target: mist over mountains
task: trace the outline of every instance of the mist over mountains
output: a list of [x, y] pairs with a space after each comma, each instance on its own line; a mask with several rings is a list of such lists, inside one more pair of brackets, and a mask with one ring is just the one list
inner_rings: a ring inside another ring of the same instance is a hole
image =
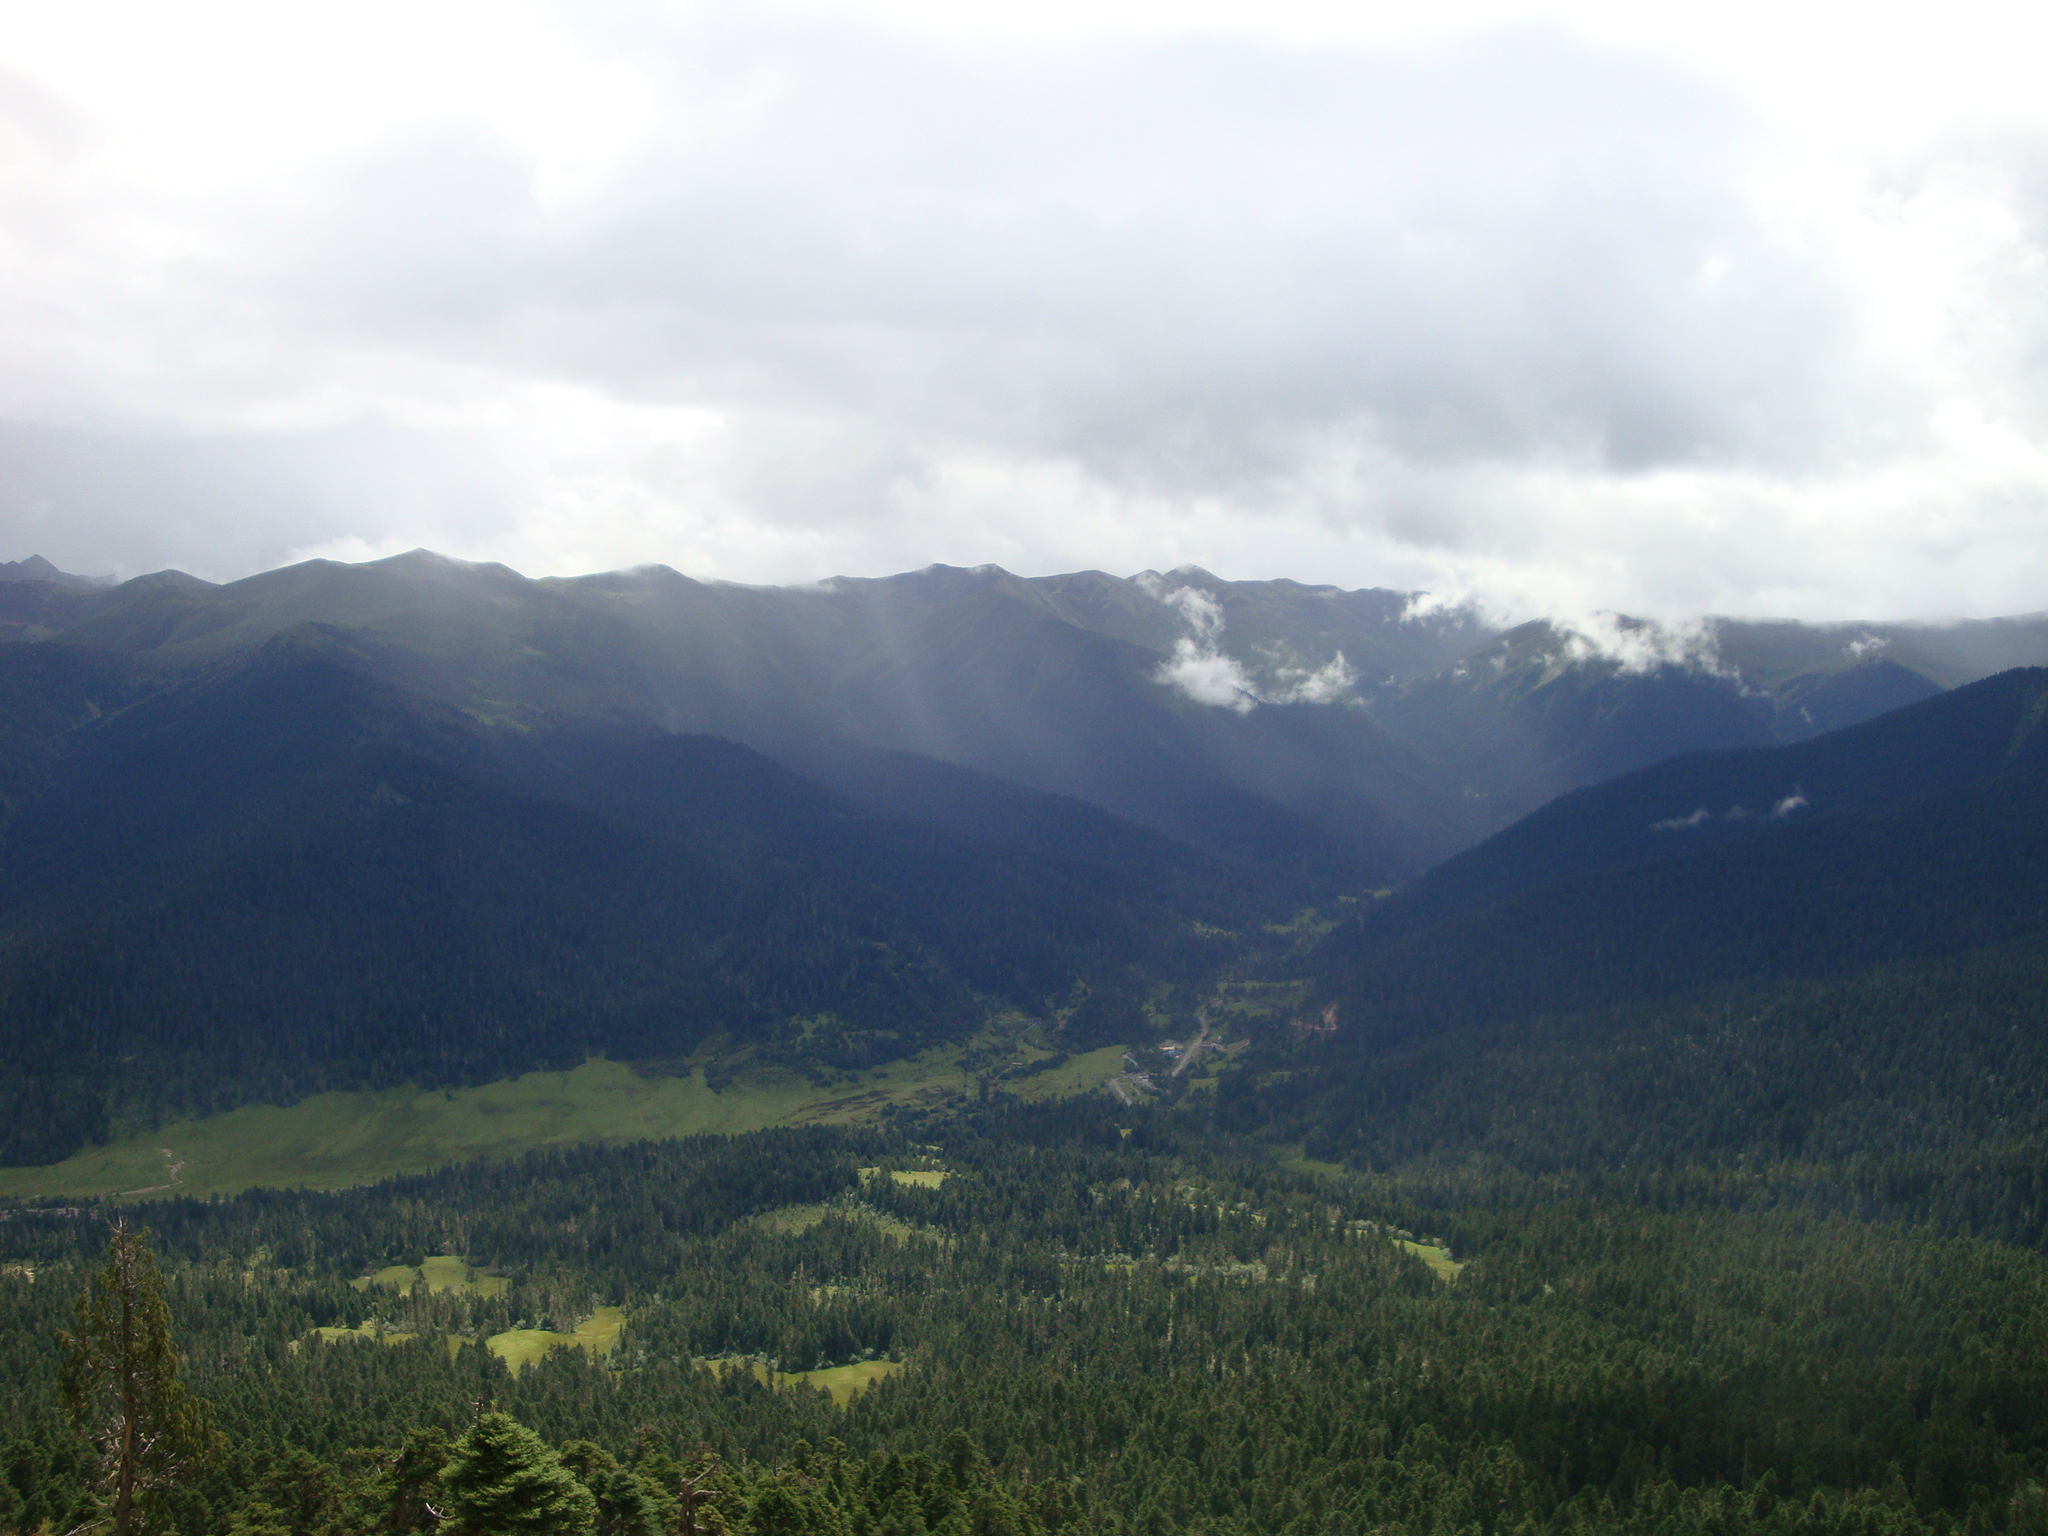
[[1203, 571], [1020, 578], [993, 567], [948, 568], [782, 589], [697, 582], [662, 567], [542, 581], [420, 553], [356, 566], [318, 560], [217, 587], [170, 571], [100, 591], [24, 567], [0, 587], [0, 625], [8, 636], [127, 656], [152, 677], [215, 664], [280, 633], [321, 630], [374, 676], [500, 728], [567, 722], [724, 736], [862, 797], [880, 792], [869, 753], [913, 753], [1088, 802], [1182, 840], [1246, 857], [1313, 857], [1375, 884], [1403, 880], [1561, 793], [1690, 749], [1798, 741], [2004, 668], [2048, 660], [2048, 619], [1944, 625], [1812, 625], [1713, 620], [1685, 633], [1610, 616], [1580, 626], [1538, 621], [1501, 632], [1470, 611], [1434, 608], [1419, 594], [1223, 580]]
[[[1622, 925], [1594, 947], [1635, 958], [1586, 971], [1579, 914], [1617, 911], [1645, 924], [1663, 908], [1631, 885], [1641, 849], [1720, 847], [1730, 807], [1820, 806], [1893, 722], [1939, 761], [1954, 748], [1948, 689], [2013, 664], [2048, 661], [2048, 619], [1940, 626], [1707, 623], [1681, 631], [1615, 617], [1500, 628], [1416, 594], [1221, 579], [1201, 570], [1022, 578], [989, 566], [771, 589], [694, 581], [662, 567], [544, 581], [420, 552], [361, 565], [316, 561], [217, 586], [172, 571], [102, 587], [24, 560], [0, 582], [0, 1014], [9, 1128], [0, 1161], [52, 1160], [122, 1124], [341, 1087], [472, 1083], [598, 1056], [657, 1061], [719, 1050], [841, 1074], [970, 1035], [997, 1012], [1042, 1019], [1071, 1050], [1195, 1033], [1219, 981], [1287, 960], [1347, 1022], [1347, 1047], [1491, 1017], [1444, 976], [1547, 1010], [1593, 975], [1655, 973], [1636, 951], [1669, 943]], [[1791, 754], [1763, 789], [1660, 793], [1607, 863], [1608, 823], [1558, 795], [1731, 752]], [[1865, 872], [1807, 904], [1856, 957], [1862, 894], [1900, 883]], [[1709, 864], [1689, 876], [1709, 909], [1746, 933], [1745, 876]], [[1862, 870], [1854, 838], [1827, 867]], [[2006, 832], [1979, 859], [2031, 844]]]

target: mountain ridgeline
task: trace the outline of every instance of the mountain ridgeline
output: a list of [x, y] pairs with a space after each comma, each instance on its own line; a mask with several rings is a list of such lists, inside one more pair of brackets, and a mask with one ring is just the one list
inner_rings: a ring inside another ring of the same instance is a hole
[[[221, 1439], [148, 1492], [147, 1529], [193, 1536], [523, 1529], [573, 1536], [1267, 1536], [1595, 1536], [2030, 1536], [2048, 1526], [2048, 625], [1531, 624], [1503, 632], [1410, 594], [1220, 581], [1201, 572], [1023, 580], [985, 568], [779, 590], [700, 584], [660, 569], [554, 582], [417, 555], [357, 567], [318, 562], [218, 587], [171, 573], [114, 586], [0, 568], [0, 920], [0, 1171], [19, 1198], [0, 1218], [0, 1533], [87, 1529], [108, 1517], [121, 1419], [80, 1414], [73, 1341], [108, 1220], [150, 1224], [165, 1268], [142, 1289]], [[602, 1078], [604, 1116], [393, 1148], [434, 1116], [511, 1120]], [[170, 1117], [402, 1085], [405, 1091], [167, 1127]], [[320, 1144], [279, 1164], [263, 1135], [288, 1121]]]
[[1384, 884], [1404, 881], [1563, 792], [1699, 748], [1770, 745], [1815, 736], [2011, 666], [2048, 663], [2048, 618], [1941, 626], [1714, 623], [1694, 634], [1621, 621], [1587, 627], [1538, 622], [1499, 632], [1473, 611], [1431, 605], [1419, 594], [1220, 579], [1194, 568], [1122, 579], [1093, 572], [1026, 580], [989, 566], [775, 589], [693, 581], [663, 567], [546, 581], [419, 552], [356, 566], [317, 560], [216, 587], [172, 571], [102, 588], [34, 579], [0, 580], [0, 632], [25, 641], [61, 640], [163, 674], [213, 664], [296, 628], [328, 633], [377, 678], [498, 726], [601, 724], [733, 739], [830, 786], [869, 791], [875, 753], [910, 753], [1079, 800], [1210, 850]]
[[[2036, 672], [1970, 680], [2008, 660], [2048, 660], [2048, 620], [1948, 626], [1489, 626], [1413, 594], [1223, 581], [1200, 571], [1023, 579], [986, 567], [779, 590], [695, 582], [661, 568], [545, 582], [419, 553], [356, 566], [316, 561], [218, 587], [174, 572], [100, 585], [27, 561], [0, 571], [0, 922], [0, 1163], [53, 1161], [126, 1125], [345, 1088], [472, 1085], [599, 1056], [653, 1064], [726, 1051], [831, 1079], [970, 1037], [997, 1015], [1032, 1018], [1066, 1051], [1200, 1032], [1217, 986], [1287, 973], [1315, 991], [1301, 1027], [1255, 1043], [1268, 1070], [1227, 1075], [1218, 1110], [1361, 1158], [1499, 1052], [1494, 1032], [1560, 1020], [1705, 1006], [1737, 989], [1866, 985], [1874, 968], [2026, 960], [2040, 935]], [[1309, 952], [1303, 911], [1354, 913]]]

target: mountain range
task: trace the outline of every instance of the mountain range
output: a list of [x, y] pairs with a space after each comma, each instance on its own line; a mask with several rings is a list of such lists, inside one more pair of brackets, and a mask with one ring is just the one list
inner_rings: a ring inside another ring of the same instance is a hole
[[318, 560], [217, 586], [171, 571], [97, 589], [23, 561], [0, 586], [0, 626], [9, 637], [126, 656], [153, 677], [215, 664], [285, 632], [326, 633], [380, 679], [501, 728], [548, 722], [721, 735], [862, 798], [876, 792], [872, 753], [910, 753], [1087, 802], [1181, 840], [1240, 857], [1315, 862], [1334, 875], [1382, 884], [1406, 879], [1561, 793], [1687, 750], [1802, 740], [2011, 666], [2048, 662], [2048, 618], [1944, 625], [1813, 625], [1716, 621], [1687, 632], [1611, 617], [1580, 626], [1540, 621], [1501, 631], [1468, 609], [1433, 607], [1419, 594], [1218, 579], [1203, 571], [1021, 578], [988, 566], [774, 589], [694, 581], [664, 568], [542, 581], [418, 552], [358, 566]]
[[[774, 589], [695, 581], [663, 568], [543, 581], [419, 552], [358, 566], [318, 560], [219, 586], [172, 571], [106, 586], [29, 559], [0, 569], [0, 927], [0, 1162], [50, 1161], [122, 1124], [341, 1087], [473, 1083], [595, 1054], [653, 1062], [711, 1049], [842, 1075], [969, 1033], [1002, 1009], [1042, 1018], [1074, 1049], [1195, 1029], [1218, 982], [1283, 946], [1315, 1000], [1218, 1106], [1364, 1158], [1452, 1084], [1489, 1080], [1505, 1030], [1570, 1019], [1553, 1064], [1656, 1031], [1657, 1009], [1720, 1007], [1738, 990], [1863, 986], [1876, 970], [2025, 950], [2042, 938], [2034, 863], [2040, 673], [2004, 670], [2048, 661], [2048, 618], [1943, 625], [1657, 624], [1615, 617], [1503, 627], [1420, 594], [1222, 580], [1200, 570], [1021, 578], [988, 566]], [[1310, 951], [1287, 939], [1306, 910], [1337, 926]]]

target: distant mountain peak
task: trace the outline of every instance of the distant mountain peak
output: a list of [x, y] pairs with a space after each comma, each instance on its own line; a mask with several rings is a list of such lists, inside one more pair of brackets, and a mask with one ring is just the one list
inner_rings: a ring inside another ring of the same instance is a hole
[[[521, 581], [528, 580], [523, 574], [500, 562], [464, 560], [421, 547], [363, 564], [371, 569], [414, 570], [438, 574], [477, 573], [510, 578]], [[325, 564], [346, 564], [342, 562], [318, 562]]]
[[85, 589], [96, 589], [114, 585], [114, 578], [81, 576], [65, 572], [38, 554], [33, 554], [21, 561], [0, 562], [0, 582], [40, 581], [62, 586]]

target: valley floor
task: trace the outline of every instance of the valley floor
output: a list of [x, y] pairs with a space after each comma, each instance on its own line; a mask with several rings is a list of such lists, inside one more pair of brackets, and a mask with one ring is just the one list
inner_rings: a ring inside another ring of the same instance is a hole
[[[779, 1126], [851, 1124], [872, 1120], [890, 1108], [929, 1108], [970, 1096], [977, 1080], [960, 1059], [970, 1047], [941, 1047], [861, 1075], [861, 1082], [819, 1087], [797, 1073], [764, 1067], [745, 1072], [714, 1092], [699, 1065], [682, 1075], [647, 1075], [626, 1064], [594, 1059], [567, 1073], [538, 1072], [474, 1088], [324, 1093], [287, 1107], [255, 1105], [133, 1134], [50, 1165], [0, 1169], [0, 1198], [230, 1195], [255, 1187], [334, 1189], [480, 1157], [503, 1157], [538, 1148], [588, 1142], [615, 1143], [711, 1133], [739, 1133]], [[1114, 1046], [1072, 1057], [1056, 1069], [1017, 1081], [1010, 1090], [1026, 1102], [1088, 1091], [1122, 1075], [1124, 1047]]]

